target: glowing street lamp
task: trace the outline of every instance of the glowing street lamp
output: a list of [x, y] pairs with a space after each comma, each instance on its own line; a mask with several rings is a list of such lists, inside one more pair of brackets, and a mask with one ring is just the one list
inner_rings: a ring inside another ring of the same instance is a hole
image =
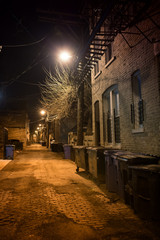
[[45, 110], [41, 110], [40, 113], [43, 117], [46, 113], [46, 111]]
[[59, 59], [64, 62], [68, 62], [72, 57], [70, 53], [67, 51], [61, 51], [59, 55]]

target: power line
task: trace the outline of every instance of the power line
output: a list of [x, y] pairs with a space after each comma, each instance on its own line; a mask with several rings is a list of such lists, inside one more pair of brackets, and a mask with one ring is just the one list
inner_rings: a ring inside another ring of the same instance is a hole
[[17, 80], [19, 79], [19, 78], [30, 70], [41, 62], [48, 57], [48, 55], [46, 56], [39, 60], [39, 62], [38, 60], [36, 63], [34, 58], [33, 64], [28, 66], [24, 71], [14, 78], [13, 78], [6, 82], [2, 82], [1, 84], [6, 85], [6, 87], [10, 86], [11, 85], [15, 82], [20, 82], [25, 84], [34, 85], [38, 85], [40, 84], [25, 82]]
[[32, 85], [35, 86], [39, 86], [39, 83], [33, 83], [24, 81], [16, 80], [14, 81], [19, 82], [22, 84]]
[[12, 48], [25, 47], [31, 46], [39, 43], [45, 40], [46, 38], [47, 37], [43, 37], [43, 38], [37, 41], [30, 43], [23, 44], [13, 45], [3, 45], [2, 43], [1, 47], [4, 48]]

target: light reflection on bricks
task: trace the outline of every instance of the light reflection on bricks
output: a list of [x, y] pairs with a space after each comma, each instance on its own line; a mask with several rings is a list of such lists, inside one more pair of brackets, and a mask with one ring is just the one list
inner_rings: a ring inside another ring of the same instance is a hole
[[[79, 180], [79, 176], [73, 173], [73, 179], [67, 180], [63, 178], [55, 179], [55, 176], [52, 177], [53, 170], [50, 173], [50, 168], [46, 169], [46, 167], [43, 162], [40, 161], [37, 169], [29, 176], [28, 172], [28, 178], [26, 188], [23, 187], [24, 179], [22, 182], [17, 180], [15, 187], [15, 190], [18, 189], [17, 192], [1, 191], [0, 198], [1, 202], [3, 203], [0, 207], [0, 213], [4, 212], [3, 213], [3, 217], [0, 221], [0, 225], [7, 225], [14, 224], [14, 222], [21, 222], [24, 215], [30, 218], [41, 219], [41, 222], [47, 216], [53, 217], [60, 215], [65, 215], [69, 219], [78, 224], [86, 225], [92, 227], [96, 229], [103, 229], [109, 219], [110, 215], [119, 214], [121, 210], [123, 211], [122, 205], [119, 206], [118, 212], [114, 211], [114, 207], [108, 208], [110, 200], [106, 196], [101, 193], [103, 192], [98, 192], [98, 188], [90, 181], [86, 183], [89, 185], [83, 185]], [[14, 217], [11, 216], [11, 208], [14, 213]], [[80, 190], [84, 187], [85, 195]], [[90, 191], [91, 195], [88, 194]]]
[[[62, 190], [60, 192], [60, 188], [54, 188], [54, 185], [47, 186], [41, 182], [37, 183], [33, 185], [34, 187], [28, 189], [27, 191], [23, 189], [17, 193], [18, 192], [1, 191], [0, 198], [1, 203], [0, 206], [0, 216], [4, 216], [0, 218], [0, 226], [17, 224], [18, 222], [22, 221], [22, 216], [26, 216], [30, 218], [44, 219], [46, 215], [51, 217], [61, 215], [65, 215], [69, 219], [78, 224], [86, 225], [92, 227], [96, 229], [103, 229], [107, 222], [109, 218], [110, 214], [115, 215], [114, 210], [107, 210], [109, 200], [104, 195], [100, 194], [95, 194], [93, 202], [89, 201], [85, 195], [82, 195], [76, 191], [73, 194], [73, 190], [67, 193], [63, 193]], [[124, 210], [120, 204], [119, 211]]]
[[[61, 213], [66, 215], [66, 217], [71, 219], [75, 222], [79, 224], [84, 224], [92, 227], [98, 229], [102, 229], [106, 223], [106, 220], [104, 212], [105, 210], [106, 212], [105, 205], [103, 210], [102, 208], [102, 204], [99, 209], [98, 206], [95, 207], [88, 202], [87, 200], [76, 193], [74, 195], [72, 194], [64, 194], [56, 193], [56, 191], [51, 188], [49, 188], [45, 190], [49, 193], [48, 195], [52, 204], [56, 206], [56, 207]], [[106, 199], [102, 199], [104, 200], [103, 205]]]

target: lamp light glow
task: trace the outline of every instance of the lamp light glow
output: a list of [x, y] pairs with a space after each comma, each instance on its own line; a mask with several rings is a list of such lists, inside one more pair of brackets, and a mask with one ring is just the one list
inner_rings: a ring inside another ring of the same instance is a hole
[[46, 111], [44, 110], [42, 110], [40, 111], [41, 115], [45, 115], [46, 113]]
[[59, 55], [60, 60], [64, 61], [65, 62], [69, 61], [72, 56], [71, 56], [69, 52], [65, 51], [62, 51]]

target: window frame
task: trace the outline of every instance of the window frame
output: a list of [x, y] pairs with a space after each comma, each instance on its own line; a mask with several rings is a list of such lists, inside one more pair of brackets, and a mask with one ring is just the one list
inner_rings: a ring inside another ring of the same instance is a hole
[[105, 66], [112, 58], [113, 54], [112, 43], [108, 44], [108, 45], [106, 49], [104, 54], [105, 56]]
[[[140, 133], [144, 132], [144, 111], [142, 95], [141, 77], [141, 73], [139, 69], [137, 69], [131, 76], [131, 81], [132, 95], [131, 112], [131, 117], [132, 129], [132, 133]], [[134, 82], [135, 81], [137, 82]]]

